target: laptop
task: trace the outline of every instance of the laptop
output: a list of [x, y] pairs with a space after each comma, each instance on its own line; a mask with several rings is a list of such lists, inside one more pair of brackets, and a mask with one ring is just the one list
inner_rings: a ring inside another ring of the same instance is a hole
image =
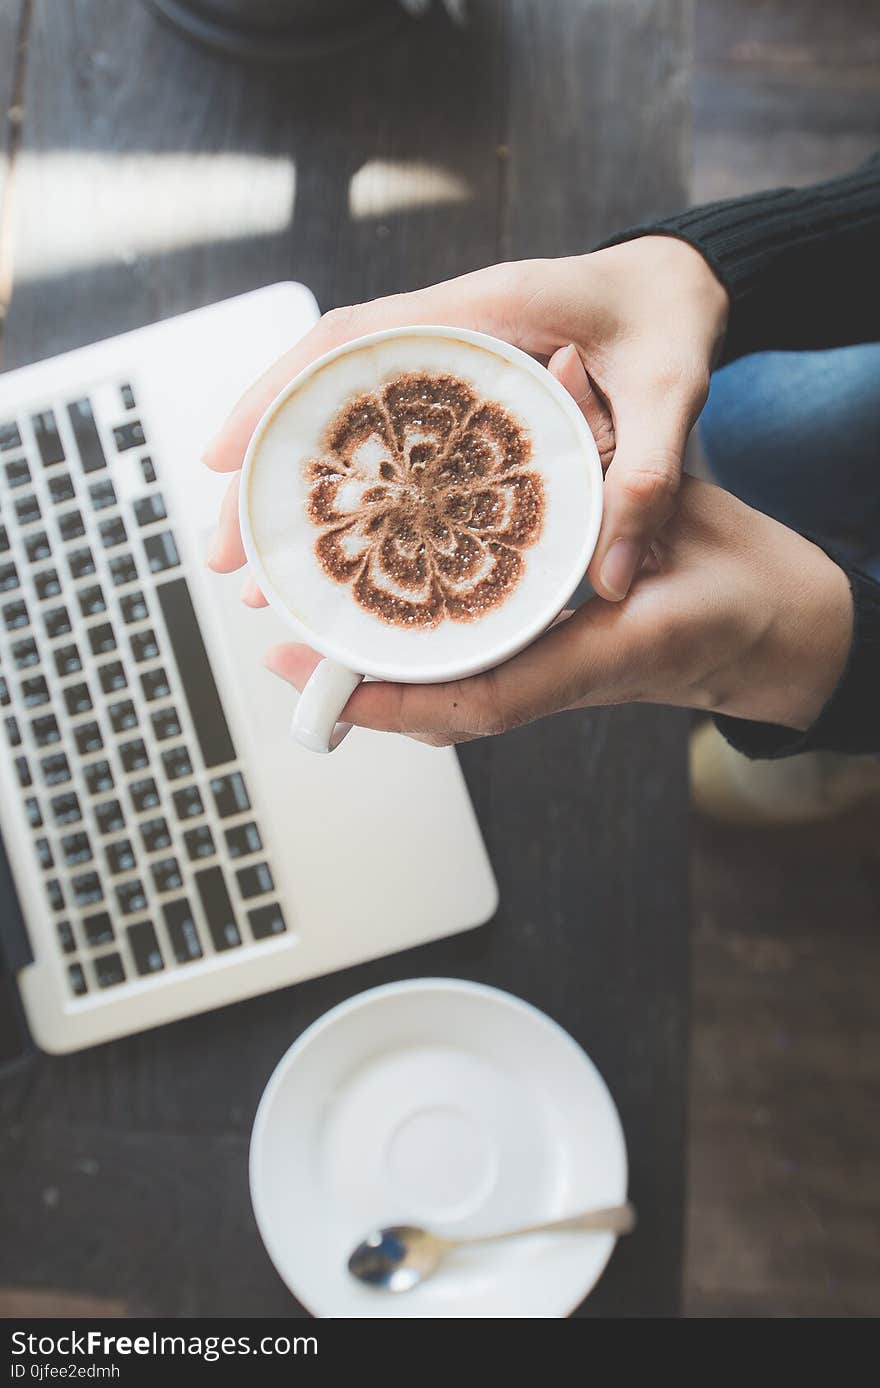
[[203, 563], [226, 481], [201, 466], [200, 453], [243, 388], [310, 327], [318, 312], [308, 289], [292, 283], [275, 285], [0, 376], [0, 870], [0, 939], [8, 991], [33, 1042], [48, 1052], [73, 1051], [475, 926], [495, 913], [497, 888], [456, 757], [397, 737], [355, 730], [332, 757], [316, 757], [289, 738], [292, 692], [262, 668], [262, 652], [289, 633], [270, 610], [254, 612], [240, 604], [241, 575], [220, 578]]

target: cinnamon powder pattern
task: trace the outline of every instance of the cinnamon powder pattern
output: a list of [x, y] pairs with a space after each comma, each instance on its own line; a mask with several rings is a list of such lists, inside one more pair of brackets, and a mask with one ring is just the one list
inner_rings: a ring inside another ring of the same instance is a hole
[[452, 375], [415, 372], [396, 377], [376, 392], [351, 398], [332, 421], [325, 434], [322, 456], [306, 461], [307, 517], [322, 531], [315, 544], [315, 556], [328, 578], [350, 586], [357, 604], [383, 621], [404, 628], [431, 629], [446, 619], [469, 622], [500, 606], [513, 593], [525, 569], [523, 553], [539, 539], [546, 507], [541, 475], [528, 467], [532, 447], [526, 430], [501, 404], [481, 399], [467, 382]]

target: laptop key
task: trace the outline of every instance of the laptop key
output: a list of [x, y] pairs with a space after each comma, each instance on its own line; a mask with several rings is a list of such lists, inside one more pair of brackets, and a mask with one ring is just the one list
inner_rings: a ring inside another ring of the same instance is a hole
[[96, 626], [88, 628], [88, 638], [92, 653], [97, 656], [113, 652], [116, 648], [116, 641], [114, 632], [110, 623], [102, 623]]
[[76, 950], [76, 940], [70, 921], [64, 920], [56, 923], [56, 931], [62, 952], [66, 954], [74, 953]]
[[39, 600], [44, 601], [58, 596], [61, 592], [61, 584], [57, 572], [54, 567], [40, 572], [34, 576], [34, 582]]
[[156, 586], [177, 666], [192, 716], [204, 764], [208, 767], [217, 766], [235, 760], [236, 753], [210, 662], [186, 581], [180, 577]]
[[26, 813], [30, 827], [34, 829], [42, 827], [43, 823], [43, 818], [39, 802], [35, 797], [28, 797], [25, 801], [25, 807]]
[[165, 965], [154, 927], [151, 921], [145, 920], [128, 927], [127, 932], [129, 943], [138, 973], [144, 975], [161, 971]]
[[17, 569], [14, 563], [10, 562], [0, 567], [0, 592], [9, 592], [19, 587], [19, 578]]
[[129, 784], [129, 794], [136, 813], [140, 813], [158, 806], [160, 802], [160, 797], [154, 780], [149, 777]]
[[150, 457], [143, 457], [140, 461], [141, 472], [145, 483], [149, 485], [155, 483], [157, 479], [157, 475], [155, 465]]
[[108, 912], [104, 911], [83, 918], [81, 923], [85, 938], [90, 946], [101, 946], [113, 942], [115, 936], [112, 921]]
[[99, 678], [103, 692], [109, 694], [119, 691], [127, 686], [127, 679], [123, 665], [118, 660], [103, 666], [99, 667]]
[[125, 524], [121, 517], [117, 517], [101, 522], [99, 526], [99, 531], [104, 548], [108, 549], [117, 547], [127, 541], [127, 533]]
[[171, 692], [169, 681], [165, 669], [160, 668], [142, 674], [140, 678], [144, 697], [149, 703], [168, 696]]
[[236, 874], [241, 895], [245, 898], [261, 895], [274, 890], [274, 884], [270, 869], [267, 863], [264, 862], [239, 869]]
[[105, 856], [110, 873], [114, 876], [133, 869], [136, 865], [136, 858], [131, 844], [128, 839], [123, 839], [105, 846]]
[[46, 714], [31, 720], [31, 733], [37, 745], [41, 747], [50, 745], [60, 741], [61, 733], [55, 716], [51, 714]]
[[130, 730], [138, 726], [138, 716], [133, 703], [129, 700], [122, 700], [109, 706], [109, 714], [114, 731], [120, 733]]
[[81, 908], [98, 903], [103, 899], [103, 888], [98, 874], [94, 872], [88, 872], [77, 876], [72, 879], [72, 885], [76, 901]]
[[157, 741], [162, 741], [179, 736], [182, 731], [181, 725], [176, 710], [172, 707], [167, 707], [151, 714], [151, 722], [154, 735]]
[[165, 531], [145, 539], [143, 543], [145, 553], [150, 571], [155, 574], [179, 566], [181, 561], [173, 534], [169, 531]]
[[113, 429], [114, 440], [118, 451], [123, 452], [135, 447], [143, 446], [146, 441], [142, 425], [139, 420], [134, 420]]
[[83, 470], [87, 474], [106, 467], [106, 459], [90, 401], [85, 398], [73, 402], [68, 405], [68, 414], [77, 445]]
[[43, 675], [38, 675], [24, 679], [21, 683], [21, 691], [25, 706], [29, 708], [36, 707], [49, 701], [49, 692], [47, 683]]
[[220, 818], [225, 818], [251, 808], [243, 777], [240, 772], [232, 772], [222, 777], [212, 778], [210, 785], [217, 812]]
[[57, 753], [41, 759], [40, 766], [44, 782], [48, 786], [59, 785], [71, 780], [71, 771], [66, 755], [62, 753]]
[[173, 800], [178, 818], [182, 820], [199, 816], [204, 813], [203, 803], [198, 788], [194, 786], [190, 786], [173, 793]]
[[137, 591], [124, 595], [120, 601], [120, 605], [124, 621], [128, 625], [144, 620], [148, 615], [147, 604], [142, 591]]
[[58, 675], [62, 678], [78, 672], [82, 670], [82, 664], [78, 649], [75, 644], [57, 648], [54, 652], [54, 661]]
[[149, 756], [144, 742], [140, 739], [135, 739], [120, 745], [118, 750], [125, 770], [131, 772], [143, 769], [149, 765]]
[[88, 685], [83, 682], [75, 685], [66, 687], [63, 692], [64, 701], [68, 712], [72, 717], [90, 711], [93, 706]]
[[120, 586], [136, 580], [138, 576], [136, 563], [130, 553], [112, 558], [109, 565], [112, 578], [115, 586]]
[[23, 457], [9, 462], [5, 465], [5, 470], [8, 486], [12, 488], [28, 484], [31, 480], [31, 473], [27, 462]]
[[166, 858], [151, 865], [151, 872], [157, 893], [162, 893], [182, 888], [183, 881], [178, 862], [175, 858]]
[[52, 550], [48, 537], [44, 531], [40, 531], [26, 538], [25, 549], [28, 561], [33, 564], [40, 563], [51, 557]]
[[0, 451], [7, 451], [21, 446], [22, 441], [19, 429], [14, 421], [0, 422]]
[[87, 785], [91, 794], [97, 796], [113, 789], [114, 785], [114, 780], [111, 768], [108, 762], [103, 759], [85, 766], [84, 772]]
[[99, 987], [104, 988], [115, 986], [124, 982], [126, 977], [123, 963], [119, 954], [115, 952], [110, 954], [96, 958], [93, 962], [94, 970]]
[[12, 648], [12, 655], [16, 668], [23, 669], [31, 667], [39, 663], [39, 652], [35, 641], [30, 637], [15, 643]]
[[40, 866], [44, 871], [53, 868], [54, 864], [54, 859], [50, 843], [47, 839], [43, 837], [35, 841], [35, 846]]
[[18, 721], [15, 717], [10, 715], [4, 719], [4, 725], [9, 745], [13, 748], [20, 747], [22, 740], [21, 730]]
[[49, 409], [32, 416], [32, 426], [43, 465], [49, 467], [64, 461], [64, 451], [58, 430], [54, 412]]
[[94, 721], [78, 726], [74, 729], [74, 735], [77, 748], [81, 755], [89, 755], [102, 750], [104, 744], [99, 725]]
[[140, 831], [146, 852], [151, 853], [169, 848], [172, 841], [166, 820], [162, 817], [157, 817], [140, 824]]
[[75, 499], [75, 488], [71, 477], [69, 473], [54, 474], [49, 480], [48, 486], [52, 501], [57, 505]]
[[161, 757], [165, 773], [168, 780], [173, 781], [192, 775], [193, 769], [188, 750], [183, 745], [161, 753]]
[[135, 500], [134, 511], [138, 524], [142, 527], [167, 518], [167, 512], [162, 493], [157, 492]]
[[27, 758], [23, 755], [16, 758], [14, 764], [16, 774], [19, 784], [22, 789], [27, 789], [33, 784], [32, 776]]
[[78, 593], [79, 604], [83, 617], [87, 619], [107, 611], [107, 604], [101, 585], [93, 585]]
[[287, 928], [281, 908], [276, 902], [255, 909], [248, 912], [248, 922], [254, 939], [262, 939], [285, 932]]
[[222, 871], [219, 867], [209, 867], [196, 872], [195, 879], [203, 910], [215, 949], [220, 952], [238, 946], [242, 942], [225, 882]]
[[140, 880], [136, 879], [116, 886], [116, 896], [120, 911], [124, 914], [132, 914], [146, 909], [147, 903], [146, 893]]
[[67, 552], [67, 564], [73, 580], [77, 581], [95, 573], [96, 567], [92, 551], [87, 545]]
[[19, 630], [29, 625], [29, 616], [27, 606], [23, 600], [18, 600], [7, 604], [2, 608], [4, 624], [8, 631]]
[[91, 843], [86, 832], [78, 832], [63, 837], [61, 841], [62, 852], [68, 865], [73, 866], [90, 861], [92, 857]]
[[99, 510], [105, 509], [116, 504], [117, 498], [114, 486], [111, 480], [107, 479], [89, 485], [89, 493], [94, 509]]
[[62, 541], [66, 543], [81, 537], [85, 534], [85, 525], [81, 513], [77, 508], [58, 515], [58, 526]]
[[203, 952], [193, 914], [187, 898], [180, 899], [162, 904], [163, 916], [176, 960], [180, 965], [202, 957]]
[[0, 677], [0, 706], [4, 707], [8, 707], [11, 702], [7, 681], [1, 674]]
[[159, 654], [159, 645], [153, 630], [149, 629], [135, 634], [130, 637], [131, 654], [137, 663], [145, 662], [157, 658]]
[[102, 835], [107, 835], [120, 832], [125, 828], [125, 818], [119, 801], [115, 799], [96, 804], [93, 808], [99, 831]]
[[31, 492], [26, 496], [17, 499], [14, 507], [18, 521], [22, 525], [30, 524], [40, 519], [42, 514], [38, 498]]
[[50, 807], [55, 823], [59, 826], [64, 826], [78, 822], [82, 819], [81, 807], [77, 794], [73, 792], [69, 792], [62, 795], [53, 797], [50, 802]]
[[132, 387], [129, 383], [125, 383], [120, 386], [120, 395], [122, 400], [123, 408], [127, 410], [135, 408], [135, 395]]
[[74, 996], [82, 996], [86, 994], [88, 989], [82, 965], [78, 963], [72, 963], [68, 968], [68, 975], [69, 985]]
[[58, 912], [64, 910], [64, 897], [62, 888], [60, 883], [56, 878], [46, 882], [47, 895], [49, 900], [50, 907], [53, 911]]
[[185, 832], [184, 839], [189, 859], [194, 860], [215, 855], [215, 843], [210, 829], [206, 824]]
[[60, 606], [45, 613], [43, 618], [47, 634], [50, 640], [70, 633], [72, 629], [70, 618], [66, 607]]

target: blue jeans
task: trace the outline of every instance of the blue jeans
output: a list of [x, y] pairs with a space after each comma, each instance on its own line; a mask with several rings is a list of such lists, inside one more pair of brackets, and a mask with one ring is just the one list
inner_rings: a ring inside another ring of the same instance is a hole
[[747, 503], [797, 530], [807, 531], [836, 548], [880, 580], [880, 342], [815, 352], [766, 352], [739, 359], [714, 374], [707, 404], [700, 419], [700, 435], [715, 481]]

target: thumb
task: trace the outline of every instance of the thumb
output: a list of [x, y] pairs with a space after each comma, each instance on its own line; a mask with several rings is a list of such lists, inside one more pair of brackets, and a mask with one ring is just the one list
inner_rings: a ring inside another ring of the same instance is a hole
[[637, 404], [618, 405], [615, 421], [616, 449], [605, 479], [603, 521], [598, 544], [589, 569], [589, 577], [597, 593], [613, 602], [625, 598], [655, 536], [672, 513], [680, 484], [683, 456], [693, 417], [686, 402], [642, 395]]

